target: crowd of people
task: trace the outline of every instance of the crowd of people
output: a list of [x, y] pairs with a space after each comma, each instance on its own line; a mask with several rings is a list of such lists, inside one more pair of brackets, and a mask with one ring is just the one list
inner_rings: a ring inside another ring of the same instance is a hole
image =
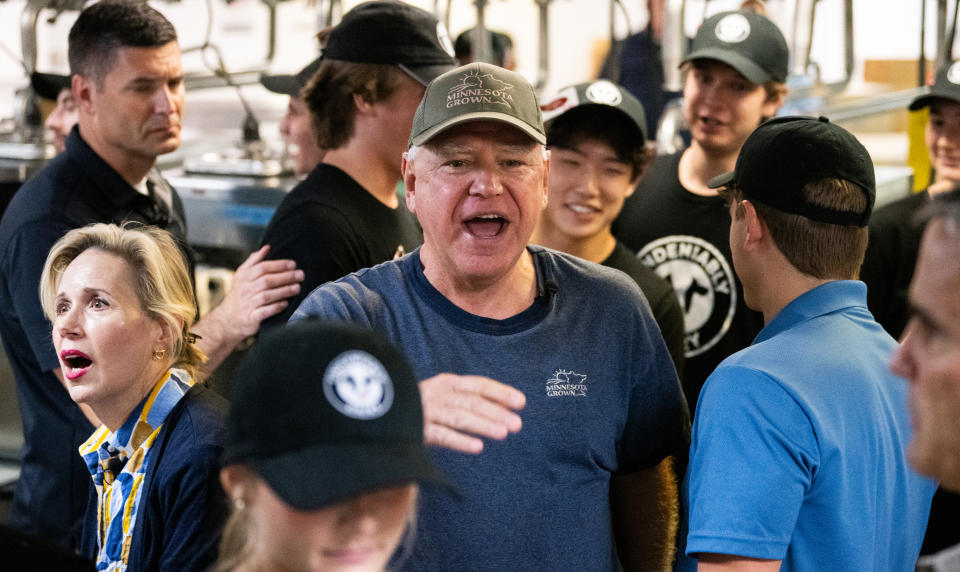
[[[912, 109], [930, 108], [926, 139], [935, 176], [929, 190], [877, 210], [873, 161], [857, 137], [823, 117], [776, 117], [787, 93], [788, 49], [780, 30], [756, 8], [717, 13], [702, 23], [683, 62], [683, 110], [692, 143], [676, 155], [654, 156], [645, 106], [623, 86], [605, 79], [578, 83], [543, 98], [512, 68], [512, 43], [492, 31], [488, 39], [500, 65], [470, 60], [472, 29], [453, 42], [432, 14], [396, 0], [361, 3], [317, 37], [322, 54], [294, 75], [264, 76], [263, 87], [290, 98], [283, 124], [300, 181], [277, 209], [258, 248], [240, 267], [221, 305], [198, 317], [182, 202], [156, 167], [157, 157], [180, 146], [185, 76], [174, 26], [146, 3], [104, 0], [83, 9], [69, 33], [70, 76], [33, 74], [34, 90], [59, 104], [46, 120], [60, 153], [19, 190], [0, 220], [0, 332], [15, 375], [25, 441], [6, 543], [14, 562], [102, 570], [912, 570], [920, 554], [960, 544], [949, 491], [960, 491], [960, 170], [960, 64], [948, 64]], [[204, 380], [241, 341], [257, 335], [225, 397], [205, 387]]]

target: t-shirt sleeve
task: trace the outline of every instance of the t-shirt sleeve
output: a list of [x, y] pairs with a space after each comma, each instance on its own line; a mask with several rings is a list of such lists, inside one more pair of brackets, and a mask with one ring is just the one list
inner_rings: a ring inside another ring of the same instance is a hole
[[32, 223], [25, 225], [13, 238], [7, 248], [6, 271], [13, 308], [38, 363], [44, 371], [52, 371], [60, 367], [51, 336], [52, 326], [43, 311], [39, 298], [39, 282], [46, 259], [51, 247], [68, 230], [65, 226], [49, 223]]
[[313, 291], [300, 305], [290, 318], [290, 323], [308, 319], [318, 319], [350, 322], [362, 327], [374, 328], [368, 307], [371, 303], [370, 297], [379, 298], [379, 296], [367, 290], [357, 281], [351, 278], [324, 285]]
[[300, 293], [288, 299], [288, 306], [281, 312], [264, 321], [264, 327], [269, 328], [286, 323], [303, 300], [316, 288], [328, 282], [336, 280], [359, 269], [364, 265], [361, 245], [355, 243], [356, 232], [346, 218], [335, 209], [322, 205], [309, 205], [291, 210], [270, 223], [262, 242], [271, 246], [267, 259], [292, 259], [304, 273], [304, 279], [301, 283]]
[[728, 554], [768, 559], [784, 559], [806, 493], [810, 488], [819, 457], [815, 434], [809, 418], [799, 403], [776, 380], [761, 372], [737, 366], [722, 366], [708, 378], [701, 395], [694, 425], [688, 470], [683, 492], [689, 519], [686, 554], [691, 556], [702, 552]]
[[651, 308], [675, 366], [679, 378], [683, 379], [685, 361], [684, 344], [684, 316], [677, 297], [672, 289], [661, 294], [655, 299], [650, 299]]
[[619, 446], [620, 472], [628, 473], [653, 467], [669, 455], [685, 461], [689, 439], [689, 415], [678, 377], [670, 355], [662, 337], [648, 310], [643, 307], [637, 326], [634, 345], [629, 409], [627, 423]]

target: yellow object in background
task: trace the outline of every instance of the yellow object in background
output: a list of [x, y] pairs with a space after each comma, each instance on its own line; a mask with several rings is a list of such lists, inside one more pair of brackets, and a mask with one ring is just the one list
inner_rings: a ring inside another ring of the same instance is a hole
[[909, 116], [908, 123], [908, 136], [909, 140], [907, 165], [913, 169], [914, 176], [913, 191], [918, 192], [927, 188], [931, 182], [931, 165], [925, 141], [925, 127], [929, 117], [929, 108], [925, 107], [919, 110], [908, 112]]

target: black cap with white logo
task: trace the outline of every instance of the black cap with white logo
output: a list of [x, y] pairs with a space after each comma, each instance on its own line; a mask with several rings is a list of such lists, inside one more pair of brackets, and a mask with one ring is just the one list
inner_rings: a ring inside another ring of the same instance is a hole
[[415, 482], [454, 488], [430, 459], [424, 445], [422, 409], [418, 387], [409, 364], [399, 350], [374, 333], [351, 326], [308, 319], [268, 333], [250, 351], [240, 367], [231, 390], [231, 407], [227, 422], [223, 463], [246, 463], [288, 504], [300, 510], [314, 510], [368, 491]]

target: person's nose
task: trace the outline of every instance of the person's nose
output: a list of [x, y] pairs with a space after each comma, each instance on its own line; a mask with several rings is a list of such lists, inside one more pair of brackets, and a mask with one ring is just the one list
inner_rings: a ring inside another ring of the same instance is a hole
[[892, 356], [890, 364], [890, 370], [895, 374], [906, 379], [911, 383], [915, 380], [916, 362], [913, 356], [913, 352], [915, 351], [913, 337], [910, 335], [915, 321], [911, 320], [905, 329], [901, 342]]
[[74, 338], [82, 335], [82, 331], [81, 322], [79, 318], [80, 314], [80, 309], [73, 307], [59, 314], [56, 318], [55, 326], [60, 337], [63, 338]]
[[503, 193], [503, 185], [499, 174], [492, 168], [482, 167], [477, 170], [471, 189], [471, 194], [478, 195], [485, 197], [491, 197], [499, 195]]

